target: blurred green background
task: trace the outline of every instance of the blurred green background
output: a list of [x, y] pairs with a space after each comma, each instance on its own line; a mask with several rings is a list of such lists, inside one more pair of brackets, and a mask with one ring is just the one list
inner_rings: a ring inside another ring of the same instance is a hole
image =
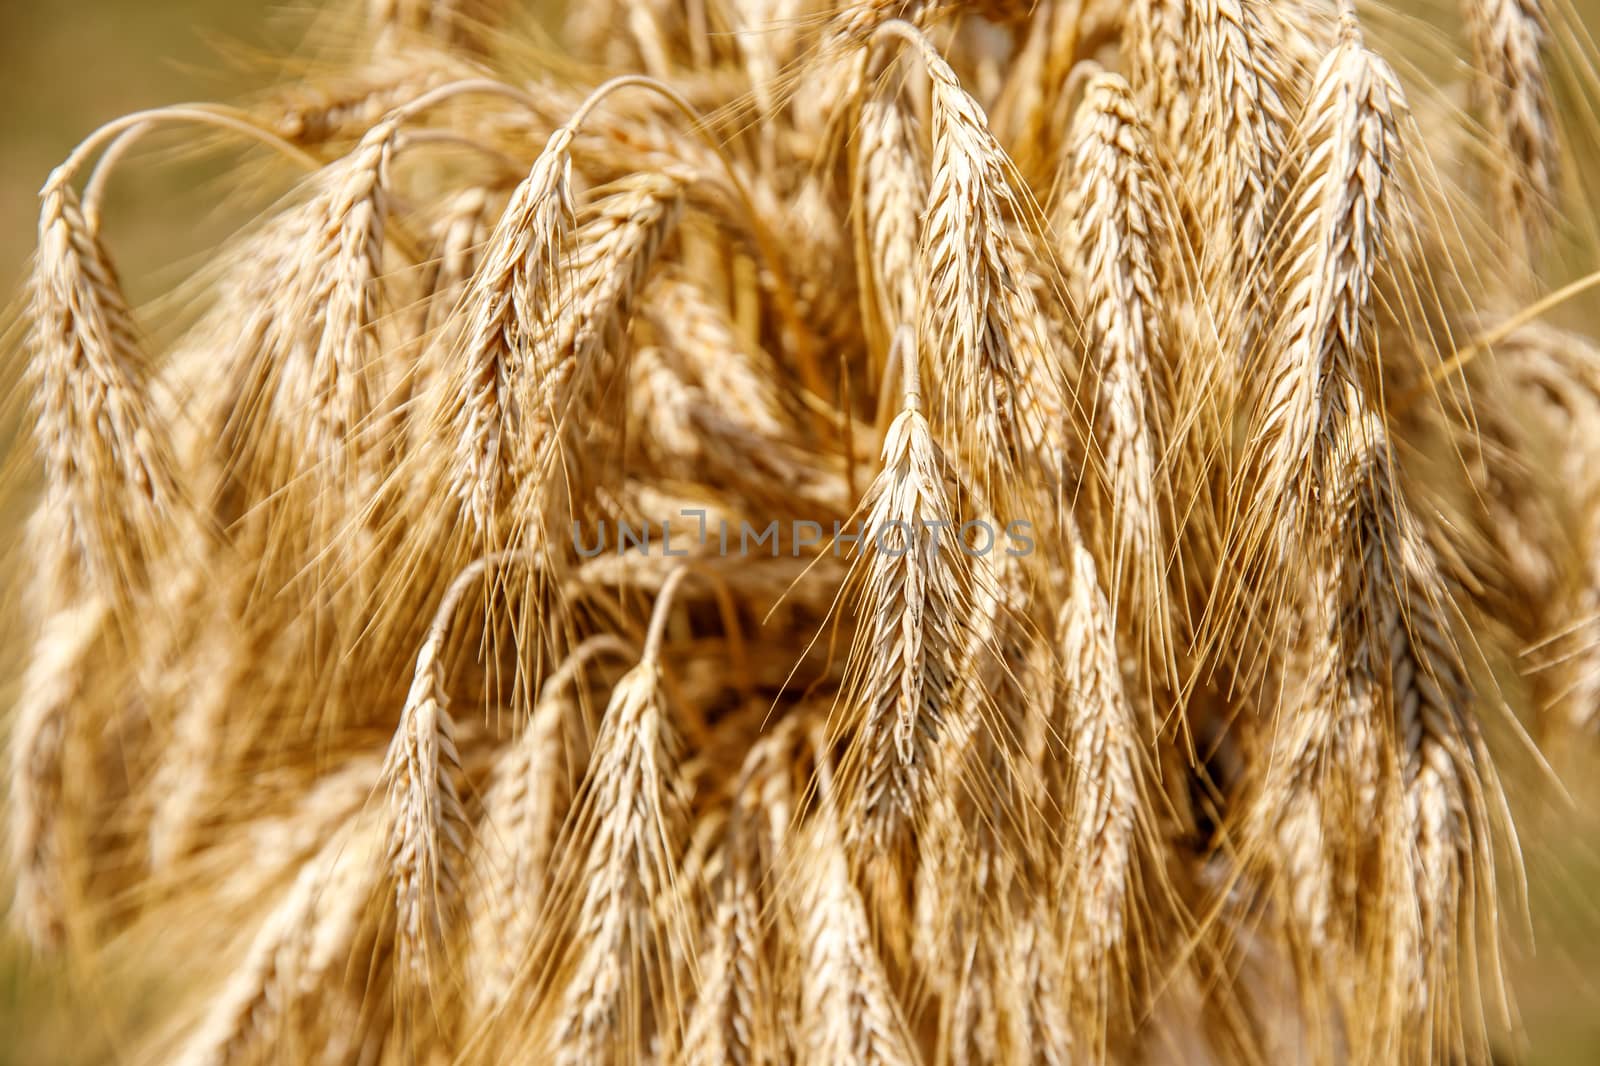
[[[0, 158], [0, 303], [18, 291], [34, 241], [36, 192], [50, 169], [96, 126], [128, 111], [193, 99], [229, 99], [271, 83], [275, 74], [269, 58], [293, 47], [306, 14], [281, 0], [0, 0]], [[1509, 965], [1528, 1043], [1504, 1050], [1506, 1060], [1561, 1066], [1600, 1063], [1600, 816], [1600, 785], [1577, 787], [1575, 809], [1534, 811], [1523, 824], [1523, 841], [1529, 853], [1529, 899], [1536, 950], [1518, 946]], [[92, 974], [70, 978], [55, 965], [32, 958], [6, 931], [0, 931], [0, 1066], [46, 1066], [118, 1061], [113, 1030], [160, 995], [152, 990], [98, 988]], [[142, 280], [148, 271], [177, 264], [215, 244], [236, 221], [208, 207], [222, 198], [218, 161], [175, 157], [120, 170], [107, 204], [108, 236], [136, 296], [152, 296], [161, 289]], [[1583, 0], [1577, 5], [1589, 29], [1600, 29], [1600, 0]], [[0, 675], [0, 707], [10, 703], [15, 679]], [[1415, 0], [1438, 14], [1455, 0]], [[150, 960], [156, 970], [181, 968], [183, 959]], [[6, 505], [0, 512], [9, 524], [17, 508]], [[15, 368], [5, 368], [4, 381], [16, 381]], [[1, 873], [0, 898], [10, 897]], [[3, 410], [19, 411], [15, 398]]]

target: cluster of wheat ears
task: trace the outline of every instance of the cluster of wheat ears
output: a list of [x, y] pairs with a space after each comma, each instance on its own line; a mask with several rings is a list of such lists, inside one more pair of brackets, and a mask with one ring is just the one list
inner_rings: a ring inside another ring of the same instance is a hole
[[[1470, 0], [1448, 31], [1350, 0], [597, 0], [573, 5], [559, 47], [504, 2], [392, 0], [324, 15], [302, 81], [236, 107], [194, 104], [129, 115], [88, 138], [43, 187], [27, 357], [44, 486], [29, 529], [31, 654], [10, 735], [14, 918], [35, 943], [82, 958], [142, 932], [186, 979], [125, 1048], [149, 1061], [861, 1063], [1480, 1061], [1512, 1018], [1499, 946], [1521, 871], [1499, 766], [1600, 722], [1600, 347], [1548, 323], [1563, 267], [1593, 221], [1560, 202], [1585, 125], [1564, 106], [1552, 53], [1576, 16], [1531, 0]], [[249, 146], [240, 173], [293, 188], [169, 298], [135, 320], [100, 232], [105, 190], [142, 134], [176, 126]]]

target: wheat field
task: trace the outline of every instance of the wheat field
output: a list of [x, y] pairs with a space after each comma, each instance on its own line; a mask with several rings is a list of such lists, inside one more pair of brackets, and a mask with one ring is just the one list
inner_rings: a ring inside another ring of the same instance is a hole
[[[602, 0], [557, 11], [502, 0], [338, 0], [291, 13], [247, 93], [111, 116], [45, 173], [11, 343], [16, 674], [7, 722], [6, 878], [19, 979], [67, 988], [65, 1018], [104, 1031], [97, 1055], [138, 1063], [1357, 1063], [1581, 1060], [1600, 914], [1584, 898], [1600, 867], [1592, 769], [1600, 708], [1600, 338], [1593, 329], [1600, 229], [1588, 187], [1600, 154], [1594, 14], [1562, 0], [990, 0]], [[206, 177], [181, 189], [133, 184], [200, 159]], [[91, 1040], [61, 1029], [34, 1052], [64, 1059]]]

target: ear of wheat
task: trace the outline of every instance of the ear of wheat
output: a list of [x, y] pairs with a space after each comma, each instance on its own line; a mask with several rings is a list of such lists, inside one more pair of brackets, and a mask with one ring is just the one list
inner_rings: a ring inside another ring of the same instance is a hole
[[[1218, 1061], [1484, 1061], [1513, 1024], [1499, 962], [1520, 868], [1502, 780], [1531, 735], [1569, 745], [1600, 722], [1597, 343], [1535, 320], [1588, 285], [1556, 290], [1550, 248], [1597, 255], [1561, 216], [1561, 163], [1589, 115], [1563, 115], [1545, 62], [1555, 16], [1531, 0], [1466, 2], [1462, 101], [1399, 58], [1409, 41], [1353, 3], [1222, 1], [575, 3], [561, 40], [581, 63], [557, 65], [498, 1], [380, 0], [322, 25], [353, 35], [345, 59], [237, 109], [199, 104], [132, 115], [87, 139], [43, 188], [26, 360], [44, 481], [30, 529], [29, 658], [9, 735], [14, 921], [37, 947], [91, 960], [111, 944], [192, 944], [191, 989], [123, 1042], [132, 1061], [915, 1063]], [[180, 328], [140, 331], [99, 230], [104, 193], [148, 128], [196, 125], [266, 145], [301, 184], [195, 279]], [[1556, 477], [1539, 471], [1553, 445], [1574, 456]]]

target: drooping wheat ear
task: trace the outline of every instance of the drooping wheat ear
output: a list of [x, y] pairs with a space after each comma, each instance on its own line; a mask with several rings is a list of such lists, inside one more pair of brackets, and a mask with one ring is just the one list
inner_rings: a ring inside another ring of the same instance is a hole
[[752, 745], [741, 771], [724, 836], [714, 915], [709, 922], [710, 950], [701, 954], [705, 965], [685, 1028], [683, 1061], [698, 1066], [755, 1066], [777, 1058], [784, 1035], [776, 1008], [778, 987], [768, 942], [773, 885], [795, 807], [792, 764], [802, 717], [787, 717]]
[[456, 454], [451, 477], [465, 513], [481, 532], [490, 530], [506, 496], [514, 471], [513, 446], [532, 413], [520, 410], [515, 379], [535, 372], [536, 357], [532, 350], [565, 285], [566, 238], [575, 220], [570, 191], [572, 130], [564, 126], [555, 131], [527, 177], [517, 187], [493, 233], [461, 305], [467, 321], [447, 384], [443, 415]]
[[76, 606], [53, 611], [40, 634], [38, 649], [24, 674], [8, 744], [10, 759], [8, 832], [15, 889], [12, 912], [26, 937], [42, 950], [61, 946], [78, 900], [81, 856], [75, 853], [73, 812], [81, 805], [72, 797], [65, 779], [68, 746], [74, 729], [94, 729], [93, 723], [72, 722], [72, 715], [83, 713], [79, 705], [95, 654], [101, 650], [109, 610], [104, 599], [89, 596]]
[[1497, 172], [1493, 175], [1500, 208], [1515, 222], [1514, 249], [1530, 259], [1542, 249], [1558, 204], [1560, 155], [1555, 109], [1543, 55], [1551, 33], [1542, 0], [1461, 0], [1475, 61], [1474, 97], [1499, 150], [1484, 153]]
[[64, 533], [79, 553], [80, 565], [91, 586], [120, 603], [144, 589], [150, 562], [165, 551], [182, 516], [183, 502], [167, 427], [151, 390], [147, 360], [139, 346], [136, 326], [109, 257], [82, 214], [77, 195], [59, 170], [44, 187], [39, 227], [39, 246], [32, 286], [31, 320], [34, 351], [29, 363], [37, 409], [36, 431], [49, 488], [48, 501], [60, 510]]
[[1128, 975], [1132, 930], [1142, 904], [1139, 862], [1147, 831], [1148, 799], [1143, 783], [1145, 739], [1143, 726], [1124, 685], [1115, 633], [1093, 558], [1082, 544], [1072, 546], [1071, 593], [1058, 620], [1064, 688], [1060, 730], [1067, 758], [1069, 825], [1065, 860], [1058, 877], [1064, 908], [1066, 951], [1099, 1037]]
[[[1308, 577], [1310, 630], [1288, 669], [1303, 668], [1301, 679], [1281, 682], [1286, 691], [1271, 727], [1270, 760], [1257, 802], [1258, 824], [1251, 826], [1277, 863], [1287, 897], [1287, 918], [1302, 948], [1314, 958], [1329, 947], [1338, 931], [1334, 925], [1334, 858], [1330, 851], [1339, 841], [1329, 840], [1326, 824], [1370, 825], [1374, 812], [1369, 803], [1363, 820], [1355, 821], [1358, 810], [1355, 792], [1376, 768], [1377, 750], [1350, 741], [1371, 734], [1370, 708], [1363, 702], [1371, 683], [1351, 670], [1350, 635], [1357, 631], [1356, 607], [1348, 602], [1347, 559], [1343, 553], [1332, 552], [1328, 564]], [[1349, 823], [1337, 823], [1336, 816], [1349, 816]]]
[[[388, 120], [368, 132], [354, 150], [313, 176], [310, 198], [262, 235], [259, 254], [276, 270], [247, 279], [260, 287], [241, 294], [247, 331], [239, 355], [238, 378], [222, 412], [227, 440], [239, 453], [228, 458], [251, 491], [269, 500], [269, 521], [282, 521], [274, 553], [310, 538], [321, 551], [345, 522], [347, 506], [362, 502], [385, 460], [373, 414], [382, 389], [382, 352], [376, 336], [378, 296], [388, 206], [387, 173], [400, 126]], [[264, 563], [299, 573], [306, 559], [271, 557]], [[317, 528], [301, 528], [310, 516]]]
[[629, 372], [630, 388], [638, 397], [630, 406], [649, 414], [640, 419], [642, 437], [653, 458], [669, 469], [693, 466], [704, 461], [704, 453], [713, 442], [701, 439], [695, 428], [695, 406], [706, 401], [669, 361], [661, 349], [645, 345], [633, 351]]
[[463, 348], [466, 319], [454, 313], [479, 269], [491, 235], [504, 207], [483, 188], [470, 188], [446, 200], [429, 226], [429, 252], [421, 266], [414, 303], [404, 311], [406, 348], [399, 360], [401, 376], [388, 398], [387, 407], [399, 425], [397, 434], [412, 459], [424, 449], [441, 417], [437, 406], [447, 394], [444, 383], [458, 366], [451, 357]]
[[[604, 714], [581, 797], [581, 816], [561, 882], [579, 894], [571, 941], [576, 955], [562, 991], [547, 1053], [560, 1066], [580, 1066], [606, 1060], [611, 1048], [626, 1055], [642, 1053], [651, 1030], [650, 1020], [642, 1015], [642, 1005], [662, 993], [655, 979], [665, 976], [668, 951], [682, 948], [681, 915], [662, 914], [655, 903], [670, 898], [688, 825], [676, 736], [667, 714], [659, 664], [653, 645], [639, 664], [617, 683]], [[665, 1034], [678, 1022], [671, 1017], [657, 1017], [655, 1022]]]
[[1308, 494], [1317, 456], [1327, 449], [1344, 383], [1369, 381], [1373, 357], [1374, 278], [1388, 251], [1389, 219], [1402, 156], [1397, 121], [1406, 108], [1400, 84], [1388, 64], [1364, 47], [1354, 17], [1345, 18], [1338, 43], [1319, 69], [1298, 133], [1301, 184], [1294, 197], [1286, 253], [1277, 276], [1288, 279], [1280, 321], [1268, 349], [1244, 468], [1253, 479], [1248, 529], [1271, 559], [1289, 559], [1294, 538], [1306, 530]]
[[[1021, 384], [1012, 335], [1017, 327], [1006, 295], [1020, 284], [1022, 260], [1007, 223], [1007, 217], [1027, 217], [1010, 185], [1011, 163], [990, 132], [982, 108], [924, 36], [904, 23], [892, 22], [883, 28], [910, 43], [921, 59], [931, 86], [933, 166], [918, 247], [919, 271], [927, 296], [918, 302], [918, 345], [938, 362], [942, 424], [947, 424], [985, 464], [984, 476], [1006, 469], [1026, 451], [1015, 411]], [[1003, 482], [984, 486], [998, 492]]]
[[382, 354], [377, 338], [378, 298], [388, 204], [386, 182], [399, 128], [398, 121], [384, 121], [369, 130], [329, 183], [325, 205], [330, 238], [324, 275], [310, 295], [309, 311], [321, 313], [321, 333], [310, 367], [308, 407], [316, 413], [314, 423], [321, 455], [337, 479], [374, 473], [371, 464], [382, 459], [373, 416], [382, 386], [378, 363]]
[[[1020, 687], [1028, 683], [1018, 649], [1027, 596], [1020, 559], [994, 552], [975, 566], [973, 617], [961, 668], [963, 688], [938, 738], [933, 778], [919, 835], [911, 954], [940, 1000], [939, 1041], [950, 1061], [1006, 1061], [1009, 1055], [1041, 1054], [1023, 1030], [1031, 1013], [1017, 961], [1006, 952], [1006, 931], [1014, 915], [1013, 906], [1029, 907], [1035, 902], [1032, 887], [1020, 888], [1018, 855], [1034, 842], [1031, 805], [1040, 795], [1026, 775], [1032, 767], [1019, 759], [1020, 732], [1030, 711]], [[1030, 680], [1053, 685], [1053, 673]]]
[[714, 936], [696, 998], [685, 1027], [683, 1062], [702, 1066], [724, 1063], [741, 1066], [757, 1061], [756, 1054], [770, 1054], [771, 1031], [763, 1031], [759, 1015], [767, 1007], [775, 992], [772, 983], [761, 973], [766, 967], [757, 874], [752, 870], [749, 850], [732, 844], [725, 850], [711, 925]]
[[573, 749], [578, 730], [579, 698], [572, 689], [583, 671], [600, 654], [628, 654], [630, 645], [616, 638], [600, 636], [581, 644], [546, 681], [525, 732], [498, 759], [485, 794], [483, 815], [475, 836], [471, 868], [473, 880], [466, 971], [472, 974], [476, 1008], [485, 1018], [503, 1001], [519, 972], [525, 967], [551, 887], [557, 839], [570, 807], [580, 771], [574, 760], [582, 753]]
[[354, 951], [364, 923], [369, 920], [381, 865], [376, 824], [358, 817], [330, 836], [314, 858], [301, 867], [293, 883], [263, 921], [238, 968], [208, 1008], [201, 1023], [172, 1059], [183, 1066], [219, 1066], [293, 1056], [302, 1036], [310, 1046], [299, 1051], [303, 1055], [316, 1047], [306, 1019], [324, 1007], [321, 998], [334, 991], [354, 966], [363, 966]]
[[[1533, 401], [1535, 428], [1491, 425], [1505, 454], [1485, 453], [1499, 460], [1492, 472], [1486, 517], [1497, 540], [1508, 545], [1502, 555], [1518, 560], [1506, 597], [1518, 612], [1534, 611], [1528, 642], [1541, 647], [1535, 680], [1550, 693], [1544, 710], [1564, 727], [1578, 734], [1593, 733], [1600, 722], [1600, 477], [1600, 431], [1600, 346], [1581, 335], [1543, 325], [1519, 328], [1496, 346], [1495, 357], [1519, 392]], [[1560, 536], [1544, 525], [1547, 513], [1523, 495], [1550, 483], [1528, 474], [1521, 454], [1533, 451], [1522, 439], [1541, 436], [1559, 448], [1565, 459], [1547, 474], [1556, 481], [1575, 486], [1578, 558], [1570, 564], [1572, 573], [1564, 588], [1552, 571], [1551, 546]]]
[[947, 0], [841, 0], [835, 4], [831, 36], [842, 42], [859, 45], [868, 43], [880, 28], [892, 20], [904, 20], [919, 25], [924, 25], [936, 19], [947, 7]]
[[[680, 171], [642, 172], [619, 181], [580, 213], [573, 251], [562, 267], [570, 271], [571, 287], [534, 347], [536, 362], [529, 380], [516, 382], [524, 422], [518, 438], [522, 449], [516, 462], [539, 501], [529, 506], [536, 522], [577, 480], [572, 469], [586, 460], [583, 452], [570, 446], [604, 398], [619, 398], [623, 390], [610, 385], [625, 367], [626, 328], [658, 258], [680, 220], [688, 178]], [[560, 464], [569, 468], [563, 476], [551, 476]]]
[[1208, 244], [1201, 250], [1203, 281], [1212, 298], [1234, 297], [1244, 306], [1222, 308], [1224, 323], [1244, 317], [1231, 337], [1237, 360], [1247, 359], [1255, 331], [1253, 318], [1260, 312], [1263, 261], [1282, 198], [1285, 145], [1291, 122], [1282, 94], [1290, 82], [1290, 72], [1264, 14], [1262, 0], [1199, 0], [1191, 10], [1199, 74], [1199, 104], [1194, 115], [1197, 171], [1186, 175], [1188, 193], [1200, 200], [1195, 209]]
[[1143, 112], [1149, 115], [1168, 152], [1178, 161], [1182, 172], [1188, 173], [1190, 156], [1196, 149], [1189, 132], [1196, 101], [1191, 88], [1198, 83], [1195, 66], [1202, 61], [1199, 50], [1187, 37], [1191, 0], [1130, 0], [1123, 9], [1122, 47], [1129, 72], [1129, 80], [1140, 97]]
[[196, 640], [196, 661], [206, 664], [187, 693], [190, 701], [178, 708], [150, 786], [155, 799], [148, 829], [149, 856], [152, 871], [170, 871], [190, 852], [210, 810], [222, 792], [217, 777], [226, 750], [230, 727], [242, 733], [246, 729], [228, 718], [237, 705], [248, 660], [238, 647], [239, 635], [231, 619], [217, 618]]
[[1447, 619], [1448, 592], [1432, 552], [1394, 481], [1394, 456], [1383, 420], [1369, 411], [1353, 408], [1343, 431], [1347, 482], [1338, 486], [1333, 502], [1341, 523], [1340, 539], [1354, 561], [1353, 588], [1345, 593], [1362, 612], [1350, 659], [1377, 688], [1370, 707], [1387, 720], [1371, 732], [1394, 737], [1401, 790], [1396, 820], [1404, 835], [1398, 868], [1389, 875], [1409, 905], [1395, 909], [1388, 932], [1389, 993], [1397, 1013], [1390, 1021], [1398, 1029], [1419, 1019], [1429, 1021], [1432, 1038], [1445, 1048], [1461, 1036], [1453, 1027], [1471, 1023], [1454, 1009], [1462, 977], [1458, 959], [1472, 950], [1476, 901], [1495, 898], [1489, 815], [1497, 803], [1498, 787], [1473, 715], [1476, 700], [1461, 649]]
[[[852, 879], [846, 849], [836, 827], [844, 812], [826, 801], [793, 854], [806, 856], [804, 879], [788, 874], [794, 882], [795, 933], [802, 947], [798, 1041], [806, 1061], [859, 1063], [865, 1066], [909, 1066], [920, 1061], [900, 1005], [874, 945], [866, 907]], [[824, 783], [823, 794], [832, 793]]]
[[446, 691], [446, 645], [461, 601], [470, 588], [485, 581], [485, 575], [509, 561], [506, 555], [481, 558], [463, 570], [445, 593], [416, 660], [411, 687], [385, 761], [383, 776], [386, 794], [388, 867], [396, 892], [397, 936], [402, 965], [426, 985], [431, 982], [445, 939], [457, 917], [469, 820], [460, 795], [461, 760], [454, 741], [455, 728]]
[[[328, 840], [341, 836], [355, 818], [375, 832], [382, 828], [372, 804], [383, 768], [382, 752], [363, 752], [324, 769], [309, 786], [297, 788], [290, 802], [239, 832], [226, 834], [221, 847], [207, 855], [207, 872], [217, 875], [217, 901], [225, 908], [251, 908], [272, 897], [295, 872], [314, 860]], [[382, 856], [371, 851], [375, 879], [382, 874]]]
[[539, 981], [551, 981], [553, 1018], [543, 1033], [543, 1052], [552, 1062], [575, 1065], [604, 1060], [612, 1048], [624, 1061], [642, 1054], [652, 1032], [675, 1045], [681, 1021], [668, 1005], [674, 963], [691, 953], [685, 913], [673, 905], [688, 835], [687, 782], [679, 763], [680, 743], [663, 690], [662, 647], [675, 593], [690, 571], [679, 565], [661, 585], [639, 662], [613, 687], [562, 844], [564, 856], [554, 883], [562, 886], [563, 897], [546, 910], [543, 934], [564, 953], [554, 966], [542, 966]]
[[853, 822], [852, 838], [864, 839], [875, 852], [886, 848], [918, 813], [930, 766], [934, 736], [957, 684], [956, 667], [965, 643], [962, 633], [970, 594], [970, 577], [947, 484], [953, 473], [922, 411], [917, 348], [908, 329], [901, 328], [899, 340], [905, 385], [905, 406], [890, 427], [882, 452], [882, 470], [867, 493], [869, 509], [856, 562], [861, 582], [858, 616], [865, 620], [852, 649], [850, 667], [856, 682], [848, 688], [860, 714], [852, 743], [852, 775], [858, 774], [860, 821]]
[[354, 74], [313, 85], [293, 85], [270, 95], [252, 110], [279, 135], [291, 143], [307, 147], [328, 147], [357, 140], [395, 109], [409, 103], [446, 82], [464, 77], [466, 73], [439, 56], [429, 56], [425, 63], [414, 54], [403, 59], [373, 62]]
[[860, 121], [859, 163], [865, 243], [876, 312], [886, 345], [900, 325], [918, 323], [920, 282], [917, 270], [917, 245], [921, 224], [921, 214], [928, 201], [926, 171], [912, 128], [912, 119], [897, 91], [871, 95], [863, 102]]
[[1169, 643], [1170, 624], [1165, 583], [1166, 549], [1171, 503], [1161, 468], [1161, 414], [1148, 400], [1170, 394], [1157, 380], [1169, 355], [1164, 349], [1159, 304], [1163, 291], [1157, 269], [1168, 234], [1143, 122], [1131, 91], [1119, 76], [1104, 73], [1090, 80], [1075, 122], [1074, 181], [1077, 190], [1068, 222], [1086, 327], [1085, 346], [1098, 365], [1098, 394], [1095, 401], [1095, 430], [1109, 484], [1111, 537], [1107, 583], [1119, 615], [1125, 610], [1147, 632], [1144, 653], [1160, 656]]

